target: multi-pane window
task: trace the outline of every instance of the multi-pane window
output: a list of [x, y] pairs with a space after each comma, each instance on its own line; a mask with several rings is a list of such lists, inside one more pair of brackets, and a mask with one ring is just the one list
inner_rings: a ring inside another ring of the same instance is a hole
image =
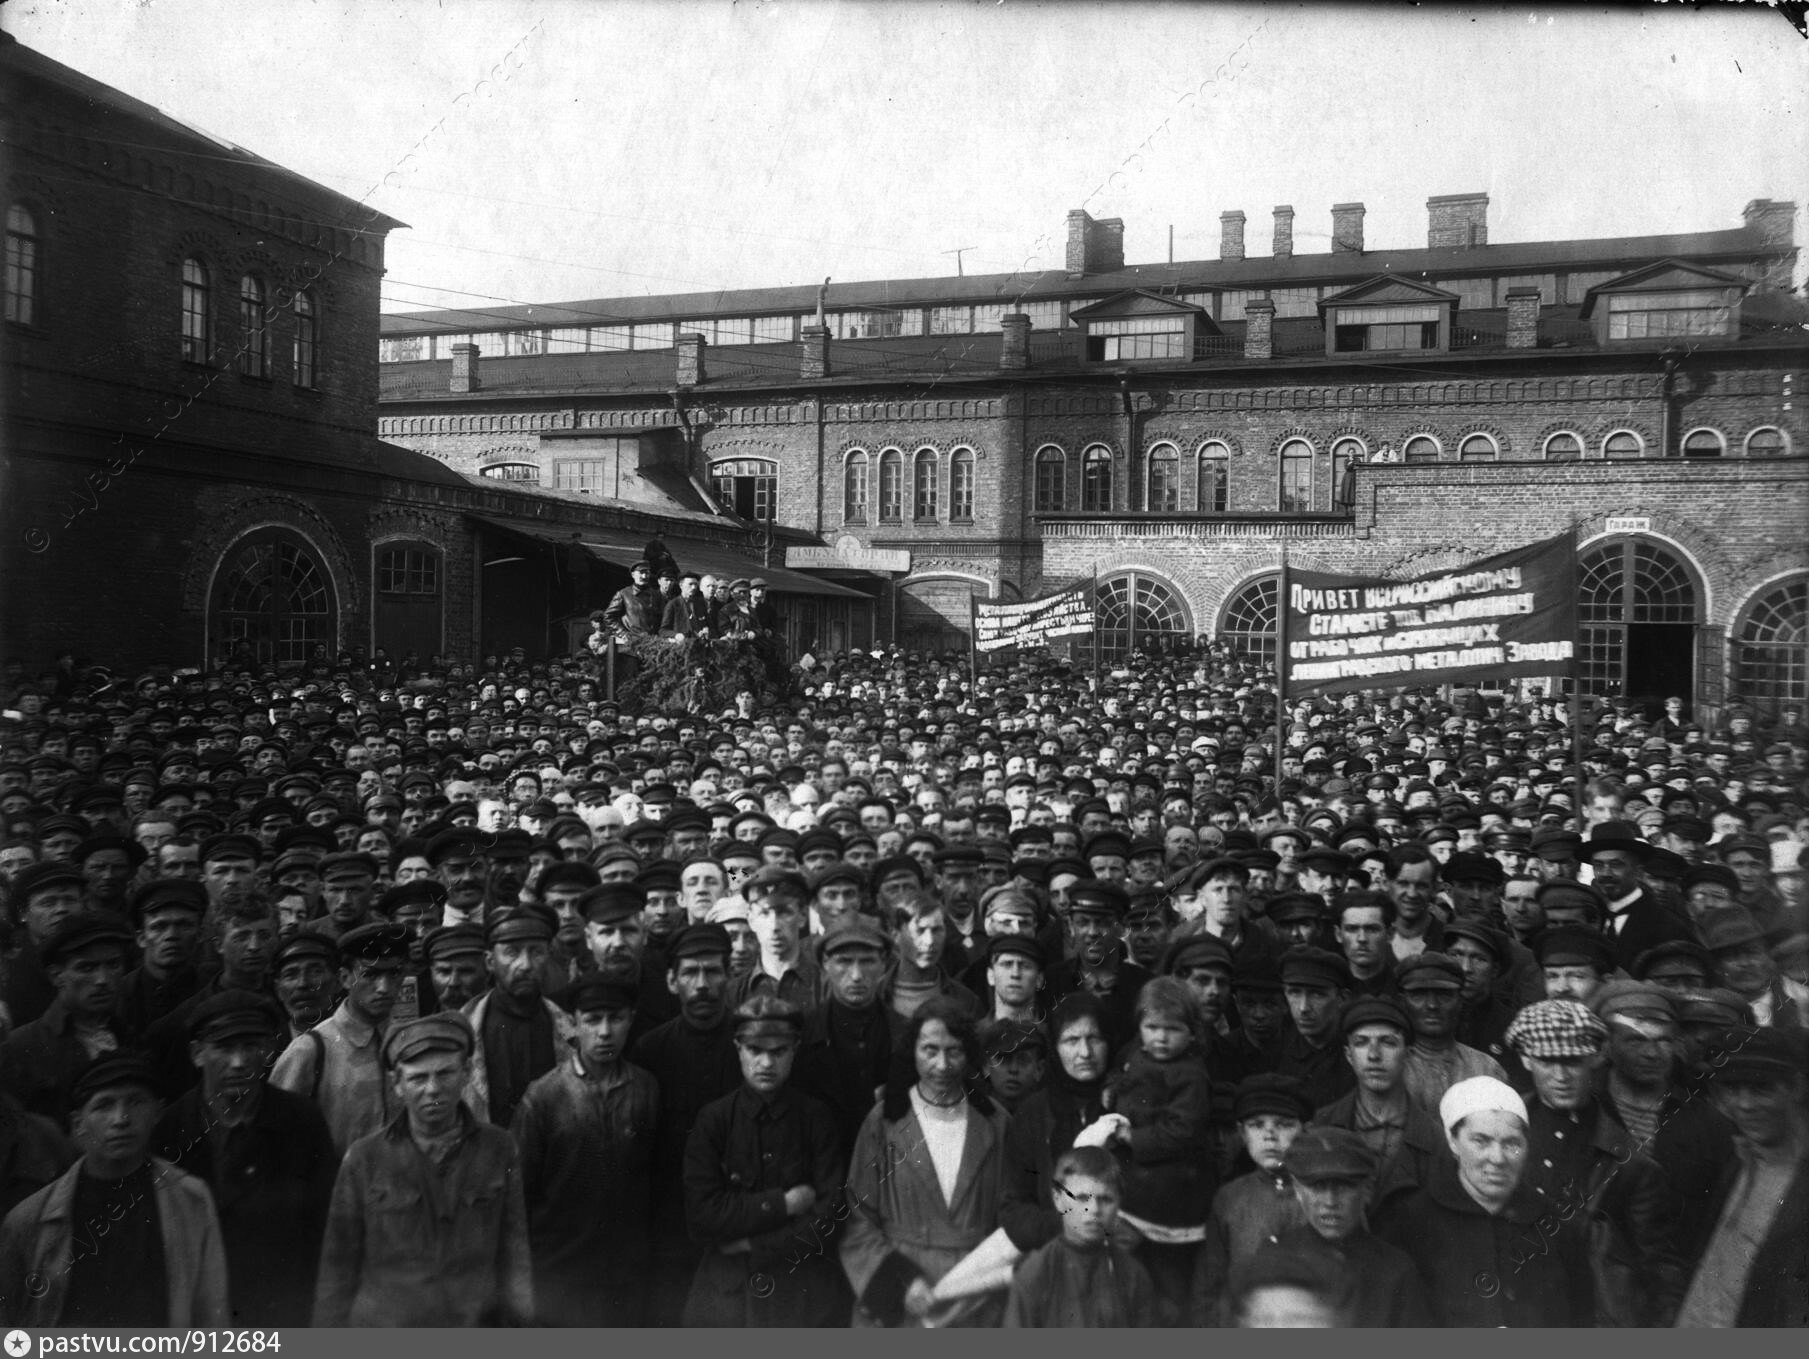
[[1459, 447], [1459, 461], [1495, 461], [1499, 453], [1493, 438], [1488, 435], [1477, 433], [1464, 438]]
[[631, 347], [636, 350], [662, 349], [674, 347], [674, 324], [669, 321], [635, 324], [631, 329]]
[[1692, 431], [1685, 437], [1682, 448], [1682, 455], [1687, 458], [1720, 458], [1724, 452], [1724, 442], [1721, 435], [1713, 429], [1704, 428]]
[[8, 206], [6, 221], [4, 301], [5, 321], [26, 325], [36, 324], [37, 316], [39, 239], [34, 215], [22, 203]]
[[1094, 321], [1087, 325], [1087, 356], [1089, 360], [1106, 362], [1129, 360], [1178, 359], [1187, 357], [1186, 322], [1178, 316], [1156, 316]]
[[1066, 507], [1066, 454], [1061, 448], [1050, 445], [1037, 450], [1034, 467], [1034, 502], [1038, 513], [1061, 513]]
[[1339, 352], [1436, 349], [1442, 307], [1437, 305], [1412, 305], [1406, 306], [1335, 309], [1335, 349]]
[[1332, 492], [1335, 511], [1348, 512], [1355, 506], [1355, 477], [1354, 466], [1363, 460], [1364, 446], [1357, 439], [1341, 439], [1334, 444], [1332, 452]]
[[1769, 713], [1784, 705], [1801, 705], [1809, 696], [1809, 575], [1776, 585], [1753, 603], [1734, 634], [1733, 674], [1742, 694], [1750, 697]]
[[429, 548], [385, 548], [378, 554], [377, 589], [384, 593], [432, 594], [438, 591], [438, 554]]
[[247, 274], [241, 278], [239, 300], [241, 347], [237, 361], [238, 371], [244, 375], [263, 379], [268, 374], [269, 352], [268, 318], [266, 314], [264, 284], [255, 275]]
[[952, 454], [950, 466], [950, 498], [949, 510], [951, 522], [971, 522], [974, 516], [974, 455], [971, 449], [959, 448]]
[[1437, 442], [1429, 436], [1418, 435], [1408, 439], [1403, 448], [1403, 458], [1405, 462], [1412, 463], [1435, 462], [1439, 457], [1439, 448]]
[[211, 350], [210, 317], [210, 285], [208, 271], [201, 261], [192, 257], [184, 260], [182, 268], [181, 354], [186, 362], [207, 363]]
[[1113, 467], [1111, 451], [1102, 446], [1096, 445], [1085, 449], [1082, 458], [1082, 512], [1109, 512], [1113, 509], [1112, 482]]
[[1180, 492], [1179, 451], [1173, 444], [1163, 443], [1151, 450], [1148, 461], [1148, 492], [1147, 507], [1150, 512], [1171, 513], [1179, 511]]
[[420, 360], [428, 357], [427, 351], [431, 345], [425, 336], [408, 336], [380, 340], [380, 362], [388, 363]]
[[294, 296], [292, 307], [294, 325], [293, 380], [295, 386], [309, 388], [316, 386], [318, 347], [318, 315], [311, 294], [299, 290]]
[[1545, 461], [1574, 461], [1580, 459], [1583, 449], [1582, 441], [1576, 433], [1569, 431], [1560, 431], [1551, 435], [1546, 441], [1544, 447]]
[[535, 463], [507, 462], [490, 465], [481, 469], [480, 475], [486, 478], [504, 481], [531, 483], [537, 483], [539, 479], [539, 468]]
[[1282, 446], [1280, 457], [1280, 487], [1279, 508], [1282, 513], [1309, 513], [1312, 509], [1312, 448], [1303, 440], [1290, 440]]
[[865, 450], [855, 449], [847, 455], [844, 470], [844, 522], [862, 524], [866, 522], [868, 510], [869, 456]]
[[563, 458], [554, 460], [554, 489], [594, 494], [608, 492], [612, 463], [607, 459]]
[[1198, 470], [1197, 509], [1203, 513], [1224, 513], [1228, 507], [1230, 448], [1222, 442], [1212, 441], [1203, 445], [1199, 451]]
[[1750, 458], [1768, 458], [1785, 456], [1788, 451], [1788, 444], [1783, 431], [1775, 427], [1761, 427], [1753, 430], [1748, 436], [1745, 447], [1746, 455]]
[[934, 450], [925, 447], [915, 453], [913, 463], [913, 493], [914, 519], [918, 521], [933, 521], [937, 518], [939, 473], [938, 456]]
[[881, 451], [879, 462], [879, 517], [882, 522], [896, 523], [902, 521], [903, 489], [903, 455], [897, 448], [888, 448]]
[[1235, 654], [1244, 659], [1265, 666], [1273, 665], [1276, 658], [1278, 629], [1279, 577], [1269, 576], [1246, 584], [1227, 601], [1218, 638], [1229, 645]]
[[1037, 330], [1059, 330], [1065, 325], [1064, 304], [1059, 301], [1022, 302], [1011, 309], [1026, 315], [1030, 320], [1033, 328]]
[[1276, 288], [1270, 290], [1270, 300], [1275, 309], [1277, 319], [1316, 316], [1320, 290], [1314, 287], [1298, 288]]
[[1731, 316], [1727, 292], [1718, 288], [1657, 293], [1611, 296], [1608, 300], [1608, 339], [1616, 340], [1690, 336], [1714, 336], [1728, 333]]
[[718, 499], [742, 518], [762, 522], [770, 522], [775, 518], [776, 504], [777, 462], [771, 459], [745, 458], [719, 461], [712, 465], [711, 472]]
[[752, 319], [753, 343], [763, 343], [789, 341], [796, 338], [796, 317], [789, 315], [757, 317]]
[[1643, 453], [1643, 442], [1639, 436], [1629, 431], [1617, 431], [1608, 435], [1603, 444], [1604, 455], [1609, 458], [1622, 457], [1637, 457]]

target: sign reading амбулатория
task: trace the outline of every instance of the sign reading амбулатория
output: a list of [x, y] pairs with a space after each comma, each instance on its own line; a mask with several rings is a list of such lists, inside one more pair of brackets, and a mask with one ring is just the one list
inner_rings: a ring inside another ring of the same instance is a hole
[[1574, 661], [1577, 623], [1575, 534], [1568, 530], [1557, 537], [1448, 570], [1400, 580], [1288, 569], [1283, 601], [1282, 692], [1290, 698], [1349, 689], [1471, 682], [1492, 677], [1546, 676], [1569, 673]]

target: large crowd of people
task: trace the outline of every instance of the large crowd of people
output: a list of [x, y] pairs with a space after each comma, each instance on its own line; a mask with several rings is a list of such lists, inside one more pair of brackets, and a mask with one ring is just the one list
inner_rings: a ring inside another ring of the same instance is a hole
[[[1588, 703], [1577, 734], [1564, 700], [1467, 688], [1278, 701], [1274, 675], [1216, 642], [1092, 667], [1037, 653], [982, 664], [890, 650], [810, 657], [777, 700], [745, 690], [718, 710], [650, 711], [608, 700], [594, 655], [394, 663], [318, 652], [307, 665], [115, 674], [75, 656], [0, 670], [0, 1004], [0, 1324], [45, 1326], [1801, 1326], [1809, 1323], [1808, 736], [1800, 706], [1694, 721], [1686, 704]], [[642, 580], [602, 624], [654, 633], [694, 627], [690, 588], [656, 621]]]

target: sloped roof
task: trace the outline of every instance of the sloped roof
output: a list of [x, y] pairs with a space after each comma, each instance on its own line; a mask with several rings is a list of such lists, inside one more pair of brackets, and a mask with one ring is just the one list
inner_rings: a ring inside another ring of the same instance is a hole
[[1646, 291], [1669, 291], [1707, 287], [1735, 287], [1744, 291], [1751, 286], [1746, 279], [1678, 258], [1670, 258], [1655, 262], [1595, 286], [1588, 290], [1582, 305], [1581, 317], [1586, 320], [1592, 315], [1597, 297], [1601, 295]]
[[1204, 308], [1144, 289], [1131, 289], [1070, 312], [1070, 319], [1081, 321], [1126, 316], [1138, 316], [1177, 313], [1194, 313], [1205, 315]]
[[1334, 305], [1367, 304], [1377, 305], [1422, 302], [1429, 302], [1454, 305], [1462, 301], [1458, 295], [1409, 278], [1391, 275], [1380, 275], [1351, 288], [1323, 299], [1318, 304], [1319, 315], [1323, 318], [1328, 308]]

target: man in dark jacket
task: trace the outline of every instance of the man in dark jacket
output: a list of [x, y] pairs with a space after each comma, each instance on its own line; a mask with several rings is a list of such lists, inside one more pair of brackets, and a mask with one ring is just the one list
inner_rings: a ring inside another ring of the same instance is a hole
[[1652, 849], [1630, 823], [1611, 821], [1595, 826], [1580, 852], [1592, 870], [1592, 884], [1602, 895], [1608, 907], [1603, 932], [1612, 946], [1616, 966], [1626, 971], [1642, 952], [1660, 943], [1692, 936], [1688, 922], [1661, 905], [1641, 884], [1641, 868]]
[[162, 1114], [153, 1143], [156, 1152], [206, 1183], [214, 1196], [227, 1262], [233, 1324], [256, 1327], [306, 1326], [309, 1322], [322, 1237], [339, 1159], [326, 1123], [310, 1099], [268, 1086], [267, 1073], [285, 1023], [274, 1002], [249, 991], [228, 989], [209, 996], [189, 1017], [189, 1054], [201, 1081]]
[[645, 561], [637, 561], [631, 568], [631, 584], [617, 591], [604, 609], [606, 624], [619, 636], [634, 638], [650, 636], [660, 628], [662, 605], [657, 589], [652, 583], [652, 566]]
[[797, 1065], [796, 1087], [828, 1106], [834, 1120], [842, 1156], [850, 1154], [861, 1125], [889, 1074], [895, 1037], [891, 1011], [882, 1001], [884, 972], [892, 949], [891, 939], [862, 916], [825, 936], [818, 950], [828, 993], [826, 1000], [805, 1022]]
[[30, 1110], [67, 1127], [70, 1095], [79, 1072], [92, 1060], [123, 1047], [130, 1036], [122, 1032], [116, 1014], [132, 933], [122, 917], [100, 912], [79, 912], [62, 920], [41, 945], [42, 963], [54, 989], [54, 1000], [41, 1017], [17, 1029], [0, 1048], [0, 1087]]

